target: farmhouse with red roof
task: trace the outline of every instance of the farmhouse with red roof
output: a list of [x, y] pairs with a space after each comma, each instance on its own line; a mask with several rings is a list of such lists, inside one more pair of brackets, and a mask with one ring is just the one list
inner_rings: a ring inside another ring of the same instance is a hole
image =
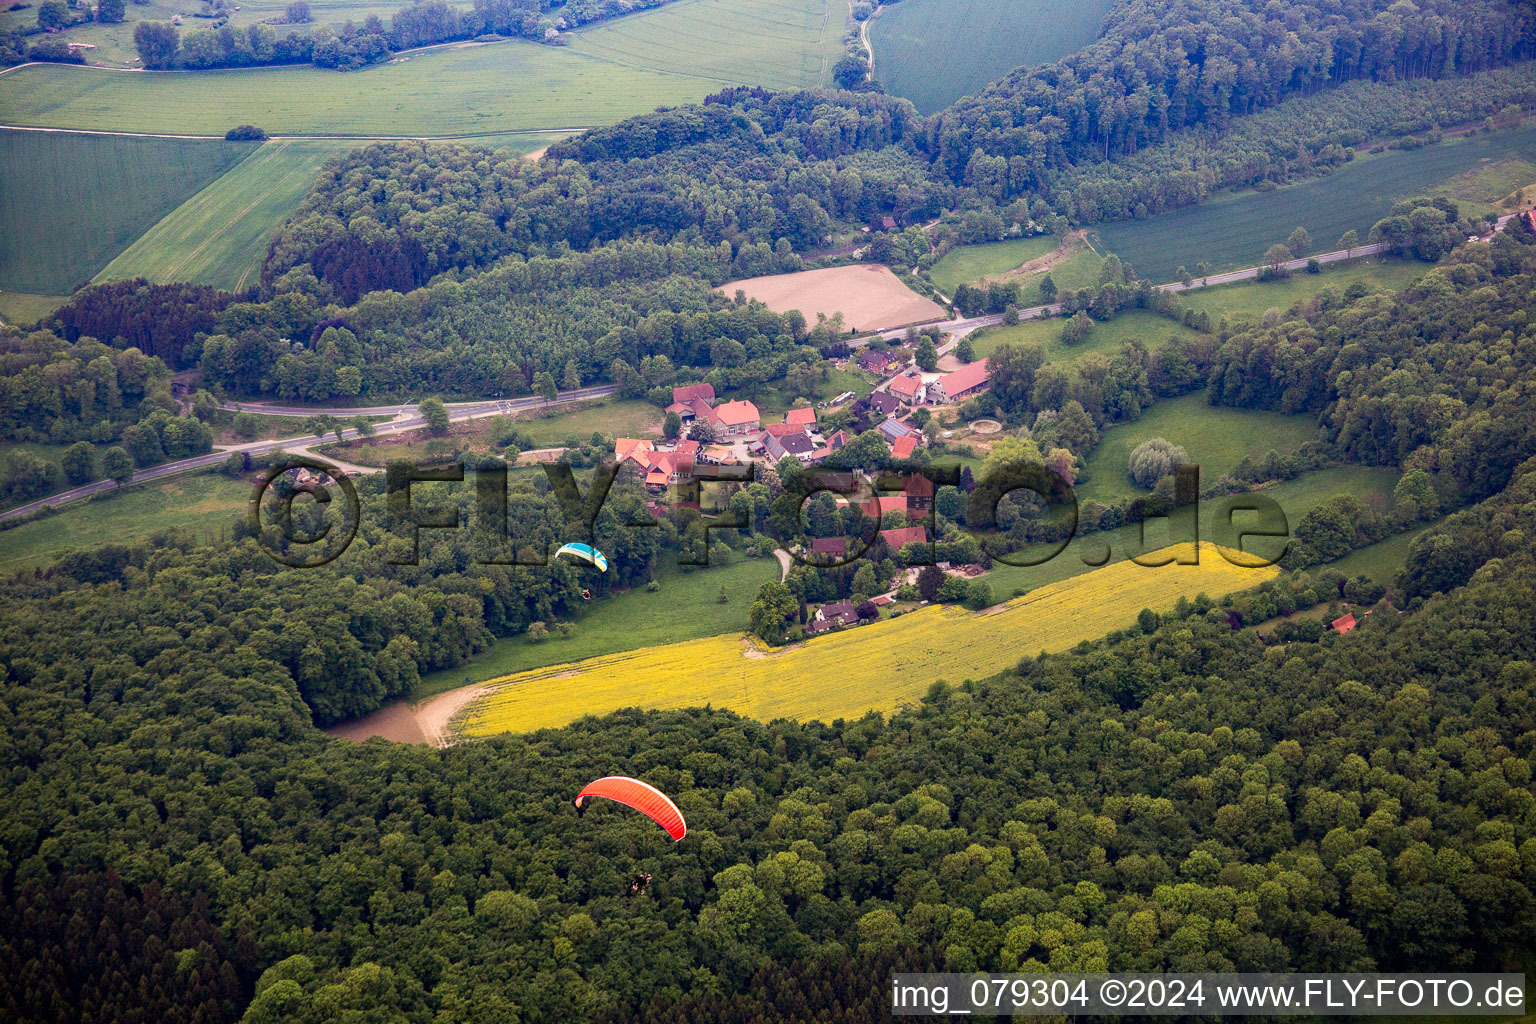
[[967, 364], [955, 371], [940, 378], [928, 386], [931, 400], [945, 403], [963, 401], [985, 389], [989, 376], [987, 361], [982, 359]]

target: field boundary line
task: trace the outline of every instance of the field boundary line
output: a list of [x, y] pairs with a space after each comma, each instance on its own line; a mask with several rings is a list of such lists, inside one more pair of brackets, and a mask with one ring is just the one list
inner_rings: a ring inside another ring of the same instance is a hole
[[[266, 135], [268, 143], [344, 143], [355, 140], [361, 143], [453, 143], [471, 138], [494, 138], [503, 135], [555, 135], [589, 131], [602, 124], [568, 124], [561, 127], [503, 127], [492, 132], [466, 132], [460, 135]], [[45, 124], [0, 124], [0, 129], [9, 132], [51, 132], [58, 135], [106, 135], [113, 138], [186, 138], [223, 143], [231, 141], [221, 135], [173, 135], [168, 132], [107, 132], [96, 127], [50, 127]]]

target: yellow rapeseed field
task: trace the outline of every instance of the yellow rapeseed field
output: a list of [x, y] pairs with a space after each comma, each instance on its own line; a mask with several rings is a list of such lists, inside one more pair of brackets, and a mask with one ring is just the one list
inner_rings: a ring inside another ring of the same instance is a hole
[[739, 633], [652, 647], [522, 672], [490, 682], [491, 692], [466, 707], [453, 723], [458, 734], [476, 736], [560, 726], [586, 714], [603, 714], [628, 706], [657, 709], [710, 705], [760, 720], [853, 718], [871, 710], [888, 712], [921, 696], [936, 679], [954, 683], [991, 676], [1040, 651], [1059, 652], [1129, 624], [1141, 609], [1168, 610], [1182, 597], [1204, 593], [1216, 597], [1254, 586], [1278, 574], [1276, 568], [1243, 568], [1230, 564], [1211, 544], [1202, 544], [1200, 565], [1147, 568], [1125, 560], [1035, 590], [998, 608], [974, 614], [956, 606], [932, 606], [892, 619], [824, 636], [769, 654]]

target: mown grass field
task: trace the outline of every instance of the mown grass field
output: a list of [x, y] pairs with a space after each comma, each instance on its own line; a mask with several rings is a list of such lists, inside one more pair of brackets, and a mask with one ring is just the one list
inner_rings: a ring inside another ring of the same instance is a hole
[[258, 151], [168, 214], [107, 265], [96, 277], [97, 281], [119, 280], [142, 276], [155, 283], [190, 281], [236, 291], [256, 285], [272, 230], [299, 207], [325, 160], [350, 148], [354, 144], [317, 141], [279, 141], [263, 144]]
[[570, 35], [570, 50], [627, 68], [654, 71], [726, 84], [755, 84], [770, 88], [814, 87], [831, 84], [831, 67], [843, 54], [842, 39], [848, 12], [841, 0], [677, 0], [661, 7], [585, 27]]
[[1080, 48], [1096, 38], [1112, 0], [1087, 0], [1074, 4], [1063, 0], [907, 0], [883, 8], [868, 28], [875, 59], [875, 78], [889, 92], [909, 99], [928, 115], [1004, 76], [1017, 67], [1047, 62]]
[[1396, 199], [1428, 192], [1471, 169], [1506, 159], [1536, 160], [1536, 123], [1486, 135], [1476, 134], [1412, 151], [1395, 151], [1357, 160], [1326, 177], [1266, 193], [1251, 192], [1143, 220], [1101, 225], [1096, 231], [1099, 249], [1112, 251], [1132, 263], [1140, 275], [1156, 281], [1170, 280], [1180, 264], [1192, 270], [1202, 259], [1218, 270], [1258, 264], [1269, 246], [1284, 239], [1298, 224], [1307, 228], [1320, 252], [1336, 249], [1336, 240], [1347, 230], [1356, 229], [1364, 241], [1374, 223], [1387, 214]]
[[1225, 317], [1234, 322], [1243, 319], [1258, 319], [1271, 307], [1285, 312], [1295, 303], [1308, 301], [1326, 287], [1341, 293], [1357, 280], [1373, 290], [1402, 291], [1429, 270], [1429, 265], [1418, 261], [1369, 257], [1343, 264], [1327, 264], [1320, 274], [1295, 273], [1283, 281], [1261, 282], [1251, 280], [1181, 293], [1178, 300], [1182, 306], [1208, 312], [1215, 326]]
[[1126, 340], [1139, 340], [1150, 349], [1154, 349], [1173, 336], [1194, 337], [1196, 332], [1171, 319], [1142, 310], [1131, 310], [1104, 322], [1095, 322], [1093, 329], [1085, 339], [1075, 345], [1069, 345], [1060, 340], [1064, 321], [1060, 316], [1028, 321], [1012, 327], [991, 328], [975, 339], [973, 345], [977, 358], [985, 358], [1003, 344], [1035, 344], [1043, 347], [1048, 362], [1073, 362], [1091, 353], [1114, 354]]
[[978, 245], [960, 246], [952, 249], [929, 270], [930, 279], [945, 294], [953, 298], [953, 290], [961, 284], [978, 282], [986, 278], [1003, 274], [1018, 267], [1031, 260], [1047, 255], [1057, 247], [1057, 238], [1047, 235]]
[[[574, 621], [574, 635], [566, 640], [555, 634], [537, 643], [522, 637], [506, 638], [464, 666], [425, 675], [415, 695], [427, 695], [470, 682], [481, 682], [517, 672], [649, 646], [676, 643], [724, 633], [740, 633], [748, 628], [750, 607], [761, 584], [780, 579], [780, 565], [774, 557], [750, 559], [740, 555], [731, 564], [684, 570], [671, 561], [671, 552], [663, 552], [655, 571], [661, 590], [651, 593], [642, 585], [592, 603], [586, 612]], [[723, 605], [717, 600], [722, 585], [729, 599]]]
[[1149, 492], [1138, 489], [1128, 475], [1129, 454], [1145, 441], [1159, 436], [1186, 449], [1192, 461], [1201, 466], [1202, 484], [1214, 482], [1220, 475], [1231, 470], [1244, 456], [1263, 457], [1272, 449], [1282, 453], [1292, 452], [1317, 435], [1315, 417], [1210, 406], [1203, 391], [1156, 403], [1133, 422], [1110, 427], [1085, 461], [1084, 478], [1077, 486], [1079, 500], [1095, 500], [1108, 504]]
[[[758, 77], [770, 74], [773, 86], [818, 85], [830, 47], [840, 48], [842, 8], [832, 0], [682, 0], [677, 4], [573, 33], [567, 46], [554, 47], [516, 39], [484, 45], [460, 44], [405, 54], [393, 62], [349, 74], [306, 67], [174, 73], [133, 73], [59, 66], [29, 66], [0, 76], [0, 103], [9, 123], [100, 130], [221, 135], [236, 124], [253, 123], [275, 135], [477, 135], [495, 131], [572, 129], [607, 124], [663, 106], [696, 101], [728, 84], [759, 84]], [[772, 25], [771, 38], [754, 37]]]
[[57, 553], [69, 548], [85, 549], [111, 543], [128, 544], [173, 527], [189, 527], [204, 541], [226, 536], [245, 511], [251, 493], [250, 484], [218, 475], [201, 475], [132, 487], [124, 492], [73, 505], [53, 516], [36, 520], [0, 532], [0, 572], [7, 573], [49, 564]]
[[532, 42], [513, 41], [408, 55], [400, 61], [348, 74], [308, 67], [155, 74], [44, 66], [25, 67], [0, 77], [0, 103], [13, 123], [88, 129], [220, 135], [236, 124], [252, 123], [275, 135], [466, 135], [513, 129], [548, 129], [604, 125], [665, 105], [697, 100], [718, 86], [704, 80], [627, 67]]
[[[154, 224], [258, 148], [254, 143], [96, 136], [0, 130], [0, 259], [0, 289], [42, 295], [64, 295], [88, 280]], [[0, 79], [0, 107], [8, 110], [4, 97], [9, 75]], [[87, 77], [98, 73], [71, 69]]]
[[1398, 570], [1404, 566], [1409, 547], [1418, 536], [1439, 523], [1431, 523], [1410, 530], [1357, 550], [1331, 564], [1331, 567], [1351, 577], [1362, 574], [1384, 586], [1391, 586]]
[[29, 325], [47, 316], [68, 300], [68, 296], [30, 293], [0, 290], [0, 320], [8, 324], [21, 325]]
[[924, 608], [910, 614], [812, 640], [785, 650], [764, 653], [739, 633], [663, 645], [509, 675], [490, 694], [471, 704], [455, 723], [461, 734], [474, 735], [529, 731], [633, 706], [651, 709], [710, 705], [727, 708], [758, 720], [854, 718], [870, 710], [888, 712], [917, 699], [938, 679], [955, 683], [990, 676], [1042, 651], [1060, 651], [1128, 624], [1142, 608], [1168, 609], [1182, 596], [1192, 597], [1202, 592], [1216, 596], [1254, 586], [1278, 573], [1272, 568], [1243, 570], [1208, 550], [1197, 565], [1150, 569], [1122, 562], [1042, 588], [980, 615], [953, 606]]

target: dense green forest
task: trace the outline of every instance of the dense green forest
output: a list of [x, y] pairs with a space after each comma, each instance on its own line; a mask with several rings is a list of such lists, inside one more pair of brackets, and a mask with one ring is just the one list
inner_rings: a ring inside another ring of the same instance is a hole
[[[959, 969], [1145, 970], [1518, 968], [1531, 953], [1536, 854], [1532, 796], [1536, 567], [1518, 533], [1536, 528], [1536, 465], [1527, 465], [1504, 493], [1417, 544], [1407, 574], [1422, 574], [1466, 532], [1484, 547], [1446, 583], [1468, 585], [1404, 615], [1386, 610], [1353, 635], [1265, 647], [1220, 609], [1144, 616], [1126, 632], [1068, 655], [1021, 660], [1015, 673], [933, 692], [918, 711], [827, 724], [755, 723], [712, 711], [617, 715], [555, 731], [440, 750], [323, 739], [275, 637], [235, 606], [185, 585], [205, 573], [169, 548], [137, 557], [104, 583], [64, 572], [6, 584], [4, 886], [10, 923], [0, 943], [12, 1019], [78, 1019], [125, 989], [124, 970], [141, 968], [135, 999], [166, 1020], [239, 1020], [280, 1020], [333, 1020], [353, 1010], [374, 1019], [826, 1019], [879, 984], [895, 958]], [[642, 775], [676, 794], [693, 830], [682, 845], [622, 813], [578, 817], [567, 801], [585, 780], [604, 771]], [[376, 632], [404, 599], [368, 600], [351, 581], [335, 591]], [[633, 869], [656, 873], [645, 898], [623, 894]], [[293, 606], [317, 622], [310, 592]], [[746, 1009], [771, 987], [780, 1002]], [[323, 619], [346, 627], [345, 603]]]
[[[359, 541], [339, 562], [310, 574], [281, 572], [247, 538], [232, 549], [201, 548], [185, 537], [77, 554], [3, 584], [7, 800], [2, 842], [10, 1016], [73, 1020], [124, 991], [126, 963], [144, 980], [139, 999], [169, 1020], [331, 1020], [353, 1008], [377, 1019], [816, 1019], [869, 999], [893, 964], [999, 969], [1421, 969], [1522, 967], [1533, 949], [1536, 812], [1531, 793], [1533, 719], [1536, 477], [1528, 394], [1536, 341], [1522, 307], [1536, 278], [1536, 238], [1522, 229], [1456, 251], [1398, 299], [1322, 300], [1290, 320], [1224, 337], [1210, 360], [1210, 397], [1315, 409], [1334, 456], [1409, 466], [1402, 495], [1424, 519], [1459, 510], [1413, 542], [1390, 604], [1347, 637], [1294, 623], [1266, 643], [1248, 625], [1325, 602], [1375, 600], [1381, 591], [1335, 573], [1291, 574], [1251, 595], [1183, 603], [1066, 655], [1021, 658], [1012, 674], [935, 689], [916, 711], [829, 723], [756, 723], [705, 710], [589, 718], [562, 730], [443, 749], [329, 741], [313, 729], [408, 690], [419, 671], [448, 664], [576, 598], [572, 569], [476, 565], [485, 537], [427, 530], [415, 565], [407, 536], [387, 532], [373, 481]], [[578, 817], [566, 801], [585, 779], [608, 772], [641, 775], [675, 794], [693, 829], [682, 845], [621, 813]], [[693, 512], [651, 531], [621, 529], [641, 500], [621, 481], [597, 528], [619, 586], [646, 580], [659, 554], [706, 541]], [[519, 483], [512, 534], [519, 546], [553, 538], [561, 500], [538, 483]], [[1320, 558], [1367, 540], [1354, 509], [1326, 507], [1297, 531]], [[793, 479], [762, 482], [743, 501], [775, 528], [774, 495]], [[644, 898], [624, 894], [632, 870], [656, 875]], [[419, 500], [470, 504], [470, 490]]]
[[[573, 609], [654, 579], [659, 562], [762, 558], [787, 541], [863, 533], [863, 511], [803, 499], [808, 479], [792, 457], [727, 498], [749, 531], [709, 531], [698, 510], [678, 507], [644, 530], [646, 494], [622, 475], [593, 523], [609, 572], [528, 563], [576, 531], [589, 511], [544, 477], [518, 473], [509, 484], [507, 536], [484, 530], [477, 486], [503, 465], [481, 455], [460, 485], [417, 485], [414, 502], [465, 524], [411, 535], [380, 476], [362, 480], [358, 540], [332, 564], [293, 572], [262, 552], [286, 544], [279, 524], [214, 547], [182, 532], [66, 554], [50, 566], [0, 579], [0, 1016], [15, 1021], [317, 1022], [880, 1020], [891, 970], [1525, 970], [1536, 950], [1536, 414], [1536, 235], [1520, 220], [1487, 243], [1443, 196], [1403, 201], [1375, 234], [1426, 272], [1401, 293], [1324, 289], [1287, 310], [1212, 324], [1108, 257], [1095, 285], [1064, 293], [1066, 346], [1126, 310], [1181, 326], [1177, 337], [1051, 363], [1038, 345], [998, 345], [989, 390], [961, 410], [1006, 424], [984, 464], [936, 490], [936, 556], [985, 562], [974, 533], [1049, 543], [1061, 532], [1036, 503], [993, 514], [1002, 474], [1043, 467], [1071, 482], [1106, 431], [1172, 396], [1312, 417], [1299, 451], [1252, 453], [1201, 495], [1243, 492], [1328, 466], [1390, 466], [1403, 472], [1388, 507], [1337, 496], [1300, 518], [1278, 579], [1244, 594], [1202, 596], [1057, 656], [1022, 649], [1011, 672], [973, 680], [962, 663], [915, 708], [835, 722], [752, 721], [709, 708], [615, 715], [443, 749], [330, 739], [317, 728], [367, 713], [533, 624], [581, 629]], [[935, 255], [924, 223], [973, 225], [979, 241], [1016, 222], [1052, 231], [1199, 202], [1221, 189], [1287, 183], [1348, 162], [1355, 147], [1464, 121], [1514, 119], [1531, 106], [1532, 5], [1501, 0], [1323, 0], [1294, 4], [1123, 1], [1094, 45], [1061, 61], [1021, 71], [930, 119], [872, 89], [817, 93], [739, 89], [578, 136], [530, 162], [477, 146], [371, 145], [334, 160], [272, 243], [259, 286], [243, 294], [134, 281], [84, 289], [34, 330], [0, 329], [0, 432], [7, 442], [71, 446], [62, 470], [86, 480], [209, 449], [212, 394], [177, 407], [171, 373], [196, 368], [214, 391], [314, 401], [421, 394], [521, 395], [602, 382], [664, 406], [673, 385], [708, 380], [718, 391], [812, 393], [843, 329], [715, 293], [733, 278], [797, 270], [873, 221], [872, 253], [907, 272]], [[924, 552], [881, 545], [860, 564], [794, 570], [763, 589], [751, 618], [761, 636], [782, 637], [812, 602], [858, 596]], [[569, 804], [583, 783], [606, 773], [641, 776], [674, 796], [691, 826], [680, 844], [635, 815]], [[1111, 529], [1184, 504], [1168, 444], [1144, 454], [1151, 496], [1081, 508], [1079, 530]], [[919, 470], [930, 453], [896, 464], [867, 409], [822, 418], [854, 435], [828, 466]], [[613, 14], [614, 3], [477, 3], [499, 32]], [[1390, 589], [1326, 564], [1410, 528], [1419, 530]], [[392, 46], [454, 37], [470, 15], [436, 2], [399, 11]], [[62, 484], [51, 463], [14, 449], [0, 467], [0, 500], [18, 501]], [[924, 574], [913, 587], [925, 598], [987, 606], [991, 590]], [[1372, 613], [1347, 635], [1324, 627], [1340, 601]], [[602, 433], [579, 439], [573, 463], [592, 467], [613, 445]], [[956, 294], [979, 310], [1014, 304], [1007, 286]], [[532, 445], [511, 422], [486, 434], [505, 455]], [[309, 503], [297, 515], [304, 530], [337, 513]], [[655, 875], [643, 895], [628, 894], [634, 871]], [[257, 471], [237, 453], [225, 472]]]

